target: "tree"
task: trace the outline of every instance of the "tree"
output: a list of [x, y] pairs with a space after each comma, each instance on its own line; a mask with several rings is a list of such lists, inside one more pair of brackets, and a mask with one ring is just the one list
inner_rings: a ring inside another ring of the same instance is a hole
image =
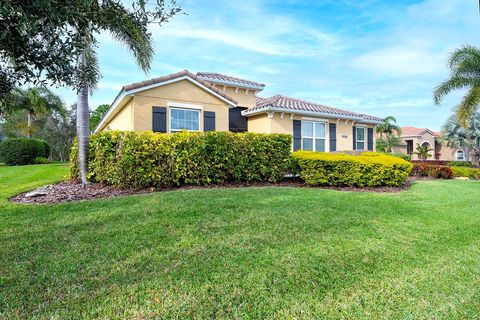
[[110, 107], [110, 105], [108, 104], [101, 104], [94, 110], [90, 113], [90, 131], [93, 132], [99, 123]]
[[379, 134], [381, 139], [386, 135], [392, 134], [396, 133], [397, 136], [401, 135], [401, 128], [396, 123], [396, 118], [392, 116], [388, 116], [384, 119], [384, 123], [376, 127], [376, 133]]
[[401, 142], [401, 138], [392, 133], [387, 133], [384, 137], [376, 140], [376, 149], [381, 152], [388, 153], [392, 153], [394, 147], [401, 147], [405, 145]]
[[26, 123], [20, 123], [19, 125], [26, 136], [30, 138], [35, 130], [34, 123], [35, 118], [49, 113], [55, 111], [64, 114], [65, 109], [60, 98], [49, 90], [45, 88], [33, 87], [25, 90], [17, 88], [11, 92], [8, 100], [6, 101], [4, 117], [20, 119], [22, 115], [26, 113]]
[[132, 8], [128, 8], [119, 0], [27, 0], [23, 1], [3, 1], [0, 8], [0, 100], [4, 99], [13, 88], [28, 83], [35, 85], [46, 85], [67, 86], [78, 89], [85, 79], [89, 77], [94, 82], [95, 73], [85, 73], [79, 69], [77, 64], [79, 55], [84, 52], [86, 39], [103, 31], [108, 31], [117, 39], [125, 43], [124, 38], [138, 38], [145, 34], [151, 37], [147, 32], [147, 23], [154, 23], [161, 24], [180, 11], [175, 2], [166, 0], [157, 0], [152, 3], [148, 3], [144, 0], [132, 0]]
[[416, 155], [420, 158], [418, 159], [426, 160], [433, 156], [429, 153], [434, 150], [430, 147], [425, 145], [421, 145], [417, 143], [416, 146], [417, 146], [414, 153]]
[[451, 74], [449, 79], [443, 82], [435, 88], [433, 96], [435, 105], [440, 105], [444, 96], [454, 90], [461, 89], [467, 89], [467, 92], [460, 103], [456, 108], [456, 115], [459, 122], [466, 128], [470, 117], [476, 112], [480, 103], [480, 49], [472, 46], [464, 46], [453, 52], [449, 58], [448, 64]]
[[442, 136], [448, 147], [459, 148], [467, 148], [471, 149], [476, 162], [478, 163], [480, 159], [480, 113], [477, 112], [469, 118], [467, 127], [465, 128], [458, 119], [456, 115], [449, 117], [446, 122], [442, 128]]

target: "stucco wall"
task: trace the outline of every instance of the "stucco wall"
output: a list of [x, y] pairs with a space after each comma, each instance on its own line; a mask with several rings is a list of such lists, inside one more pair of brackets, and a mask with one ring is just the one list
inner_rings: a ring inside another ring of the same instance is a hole
[[[292, 120], [291, 115], [286, 113], [282, 117], [281, 113], [275, 112], [270, 119], [266, 113], [253, 116], [248, 118], [248, 127], [250, 132], [265, 133], [284, 133], [293, 135], [293, 120], [306, 120], [321, 121], [329, 123], [335, 123], [337, 130], [336, 135], [337, 151], [353, 151], [353, 125], [358, 125], [349, 121], [343, 120], [337, 121], [337, 119], [329, 119], [314, 117], [306, 117], [295, 115]], [[326, 146], [326, 151], [330, 151], [329, 136], [329, 131], [327, 127], [325, 148]], [[373, 128], [376, 126], [368, 124], [370, 125], [363, 125], [369, 128]], [[375, 139], [374, 141], [374, 151], [375, 149]], [[366, 142], [366, 149], [367, 147], [367, 140]], [[376, 138], [374, 134], [374, 139]]]
[[104, 129], [115, 130], [124, 130], [129, 131], [133, 130], [133, 100], [130, 100], [113, 118], [107, 125]]
[[256, 92], [252, 90], [248, 90], [248, 94], [246, 90], [246, 89], [239, 88], [237, 91], [236, 88], [226, 86], [224, 91], [224, 85], [215, 85], [216, 88], [223, 91], [224, 92], [230, 97], [237, 101], [237, 105], [250, 108], [256, 106]]
[[[172, 83], [167, 85], [136, 93], [133, 99], [134, 111], [134, 125], [133, 127], [135, 131], [143, 131], [152, 130], [152, 106], [159, 106], [167, 107], [167, 131], [170, 131], [170, 110], [169, 103], [188, 105], [193, 105], [201, 108], [200, 121], [200, 130], [203, 131], [203, 111], [211, 111], [215, 112], [215, 126], [217, 131], [228, 131], [229, 127], [228, 119], [228, 112], [229, 108], [226, 102], [219, 99], [201, 88], [186, 80]], [[183, 107], [188, 108], [188, 106]]]

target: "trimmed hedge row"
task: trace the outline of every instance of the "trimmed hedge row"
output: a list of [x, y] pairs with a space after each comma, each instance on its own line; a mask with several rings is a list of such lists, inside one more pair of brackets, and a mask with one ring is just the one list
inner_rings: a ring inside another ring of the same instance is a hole
[[36, 158], [48, 158], [50, 154], [50, 145], [46, 141], [38, 139], [26, 138], [11, 138], [4, 141], [0, 142], [0, 162], [3, 162], [8, 165], [25, 165], [32, 164], [36, 163]]
[[448, 166], [463, 167], [471, 167], [472, 165], [473, 164], [469, 161], [450, 161], [449, 163], [448, 161]]
[[[266, 134], [219, 132], [181, 132], [173, 134], [146, 132], [141, 133], [116, 131], [108, 131], [92, 135], [89, 144], [89, 177], [91, 181], [101, 182], [123, 188], [168, 187], [182, 185], [204, 185], [231, 182], [252, 182], [256, 181], [273, 182], [281, 180], [290, 167], [291, 136], [283, 134]], [[78, 149], [75, 141], [71, 155], [71, 178], [78, 178], [78, 166], [77, 161]]]
[[412, 171], [412, 176], [419, 177], [429, 177], [437, 179], [452, 179], [454, 175], [451, 167], [443, 165], [432, 165], [425, 163], [414, 163]]
[[405, 183], [410, 173], [412, 167], [411, 163], [400, 158], [372, 152], [365, 152], [357, 156], [353, 155], [342, 154], [320, 153], [308, 151], [296, 151], [292, 155], [298, 167], [300, 178], [310, 185], [329, 186], [356, 186], [360, 187], [371, 186], [399, 186]]
[[476, 168], [464, 167], [455, 166], [457, 167], [451, 167], [452, 172], [455, 177], [466, 177], [479, 180], [480, 178], [480, 169]]
[[411, 160], [412, 163], [417, 164], [437, 165], [441, 165], [445, 166], [448, 165], [449, 161], [445, 160]]

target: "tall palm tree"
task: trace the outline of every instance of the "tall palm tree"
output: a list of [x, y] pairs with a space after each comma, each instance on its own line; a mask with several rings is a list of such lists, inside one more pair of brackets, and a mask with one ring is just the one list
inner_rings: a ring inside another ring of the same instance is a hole
[[77, 90], [77, 125], [78, 155], [80, 178], [83, 186], [87, 185], [88, 161], [89, 125], [89, 106], [88, 99], [89, 93], [95, 89], [100, 75], [97, 57], [95, 53], [96, 43], [95, 34], [100, 31], [109, 31], [112, 37], [127, 47], [134, 57], [138, 65], [145, 73], [149, 71], [154, 52], [152, 45], [151, 34], [148, 30], [148, 23], [154, 22], [160, 24], [167, 21], [171, 17], [181, 11], [176, 5], [175, 1], [171, 0], [173, 8], [166, 10], [164, 0], [157, 1], [157, 7], [152, 11], [146, 10], [146, 1], [133, 1], [133, 11], [128, 9], [121, 2], [109, 0], [102, 1], [94, 1], [101, 19], [91, 24], [77, 27], [77, 32], [83, 35], [85, 46], [84, 50], [79, 53], [77, 60], [78, 77], [81, 81]]
[[404, 146], [404, 145], [399, 137], [394, 134], [390, 133], [388, 133], [382, 138], [376, 140], [376, 149], [379, 151], [386, 153], [392, 153], [394, 147], [400, 147]]
[[452, 91], [458, 89], [467, 89], [467, 92], [456, 109], [456, 114], [458, 119], [462, 126], [467, 127], [469, 118], [476, 112], [480, 103], [480, 49], [473, 46], [464, 46], [454, 51], [450, 56], [448, 63], [451, 73], [450, 79], [443, 82], [435, 88], [433, 96], [434, 102], [438, 106], [441, 102], [443, 97]]
[[447, 146], [455, 148], [462, 148], [466, 147], [471, 149], [476, 162], [478, 163], [480, 156], [480, 114], [478, 111], [469, 119], [467, 128], [463, 127], [461, 123], [460, 123], [455, 115], [450, 116], [442, 128], [442, 136], [447, 145]]
[[381, 139], [383, 139], [385, 135], [392, 134], [396, 133], [397, 136], [401, 135], [401, 128], [397, 124], [396, 118], [392, 116], [388, 116], [384, 119], [384, 123], [376, 127], [376, 133], [379, 134]]
[[18, 88], [14, 89], [10, 96], [8, 109], [12, 112], [20, 110], [25, 110], [27, 114], [27, 123], [25, 129], [27, 137], [31, 138], [33, 131], [33, 121], [37, 116], [45, 114], [49, 112], [56, 111], [63, 115], [65, 114], [65, 108], [60, 98], [49, 90], [41, 87], [33, 87], [25, 90]]

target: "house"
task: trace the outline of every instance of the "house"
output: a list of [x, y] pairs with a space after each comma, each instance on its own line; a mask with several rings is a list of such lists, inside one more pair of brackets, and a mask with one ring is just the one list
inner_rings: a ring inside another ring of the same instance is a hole
[[375, 146], [374, 127], [383, 122], [381, 118], [335, 108], [299, 99], [278, 95], [268, 98], [262, 98], [257, 95], [265, 88], [264, 84], [221, 74], [203, 72], [194, 74], [186, 70], [180, 72], [124, 86], [95, 130], [97, 132], [110, 129], [117, 130], [148, 131], [172, 133], [183, 130], [194, 131], [222, 131], [268, 133], [284, 133], [293, 135], [293, 149], [324, 151], [374, 150]]
[[442, 138], [441, 133], [427, 128], [420, 128], [409, 126], [405, 127], [401, 127], [402, 132], [400, 136], [404, 145], [405, 146], [393, 148], [395, 152], [401, 152], [412, 156], [412, 159], [419, 160], [418, 156], [414, 154], [417, 144], [431, 148], [431, 159], [454, 161], [458, 161], [471, 160], [469, 154], [468, 148], [448, 148]]

